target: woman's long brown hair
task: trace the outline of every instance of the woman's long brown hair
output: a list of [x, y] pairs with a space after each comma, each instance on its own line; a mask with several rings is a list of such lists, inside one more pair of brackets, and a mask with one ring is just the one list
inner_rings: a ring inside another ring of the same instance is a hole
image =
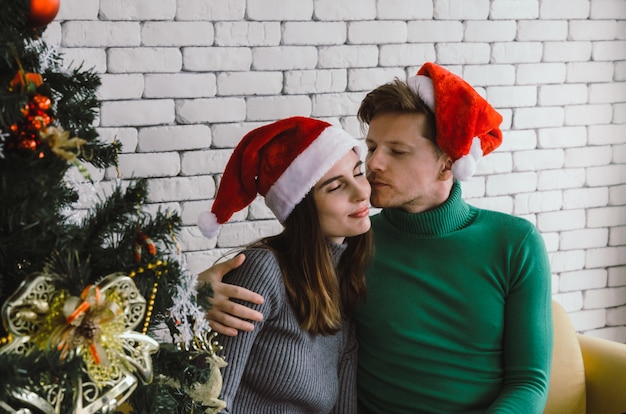
[[296, 206], [285, 222], [284, 231], [277, 235], [263, 239], [254, 245], [270, 248], [276, 255], [280, 264], [287, 293], [303, 329], [313, 334], [333, 334], [340, 328], [342, 320], [348, 318], [359, 298], [364, 299], [366, 294], [365, 271], [373, 253], [373, 239], [371, 229], [361, 235], [346, 238], [347, 247], [336, 268], [331, 253], [329, 243], [322, 233], [315, 204], [312, 193], [310, 193]]

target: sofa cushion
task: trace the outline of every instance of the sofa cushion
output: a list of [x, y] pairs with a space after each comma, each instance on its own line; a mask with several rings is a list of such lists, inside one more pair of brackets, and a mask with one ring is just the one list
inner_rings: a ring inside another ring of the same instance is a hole
[[554, 341], [553, 357], [551, 369], [550, 384], [548, 399], [544, 414], [586, 414], [586, 407], [585, 374], [582, 354], [577, 335], [567, 313], [558, 302], [553, 301]]

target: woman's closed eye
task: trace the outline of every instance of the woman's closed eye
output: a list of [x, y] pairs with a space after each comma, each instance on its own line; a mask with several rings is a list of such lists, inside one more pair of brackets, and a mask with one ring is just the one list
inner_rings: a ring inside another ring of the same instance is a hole
[[329, 189], [326, 191], [330, 192], [333, 192], [342, 188], [344, 184], [341, 182], [335, 182], [337, 183], [333, 183], [327, 187]]
[[355, 167], [354, 172], [354, 177], [356, 177], [363, 176], [364, 174], [363, 165], [364, 165], [362, 161], [359, 161]]

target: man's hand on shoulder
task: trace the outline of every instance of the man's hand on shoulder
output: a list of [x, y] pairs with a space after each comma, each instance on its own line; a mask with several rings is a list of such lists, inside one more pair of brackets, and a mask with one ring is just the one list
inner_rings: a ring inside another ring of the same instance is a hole
[[212, 306], [206, 316], [212, 329], [220, 334], [230, 336], [237, 336], [238, 330], [251, 331], [254, 329], [254, 325], [248, 321], [260, 321], [264, 318], [261, 313], [253, 310], [244, 305], [239, 304], [230, 300], [230, 298], [261, 305], [264, 301], [263, 297], [247, 289], [238, 286], [227, 284], [222, 282], [223, 276], [230, 271], [239, 267], [245, 261], [245, 255], [240, 254], [224, 262], [216, 264], [202, 272], [198, 276], [199, 283], [210, 283], [214, 293], [213, 298], [207, 298]]

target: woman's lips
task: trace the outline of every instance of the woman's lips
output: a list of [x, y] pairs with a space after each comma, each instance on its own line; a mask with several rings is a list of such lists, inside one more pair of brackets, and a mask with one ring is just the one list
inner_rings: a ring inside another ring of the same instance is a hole
[[365, 207], [349, 215], [350, 217], [359, 218], [365, 217], [369, 215], [369, 207]]

